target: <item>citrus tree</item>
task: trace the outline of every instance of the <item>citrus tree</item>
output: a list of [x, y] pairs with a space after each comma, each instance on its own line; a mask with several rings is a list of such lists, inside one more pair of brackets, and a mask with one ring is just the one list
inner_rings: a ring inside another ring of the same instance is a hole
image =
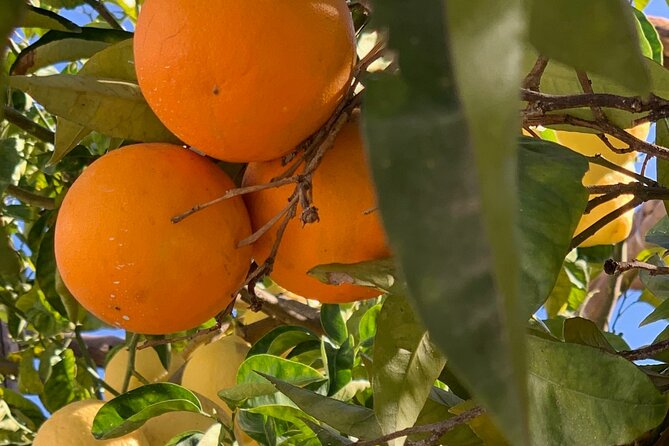
[[653, 306], [643, 324], [669, 319], [669, 268], [663, 259], [669, 247], [669, 224], [662, 200], [669, 200], [669, 73], [663, 64], [666, 22], [643, 14], [648, 1], [597, 0], [380, 2], [331, 0], [229, 2], [225, 0], [4, 0], [0, 5], [2, 71], [0, 79], [0, 336], [0, 445], [361, 445], [662, 445], [669, 434], [669, 331], [665, 329], [645, 347], [632, 350], [615, 326], [622, 311], [638, 301]]

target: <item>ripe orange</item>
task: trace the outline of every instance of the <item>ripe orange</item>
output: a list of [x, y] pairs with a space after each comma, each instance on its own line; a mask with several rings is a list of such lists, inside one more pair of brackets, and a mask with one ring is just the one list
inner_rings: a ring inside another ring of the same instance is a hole
[[242, 199], [232, 199], [203, 210], [175, 225], [170, 219], [195, 205], [218, 197], [235, 186], [229, 177], [214, 164], [188, 150], [170, 144], [138, 144], [113, 151], [92, 163], [75, 182], [66, 196], [59, 212], [55, 235], [56, 260], [65, 284], [82, 305], [106, 323], [138, 333], [164, 334], [193, 328], [209, 319], [231, 302], [233, 292], [243, 281], [248, 270], [251, 256], [251, 248], [236, 249], [237, 242], [250, 234], [250, 221]]
[[[379, 214], [375, 211], [376, 197], [368, 169], [358, 123], [354, 122], [346, 125], [339, 135], [333, 148], [327, 153], [313, 177], [313, 194], [314, 204], [318, 209], [320, 221], [304, 226], [298, 217], [290, 222], [285, 232], [274, 266], [272, 277], [279, 285], [296, 294], [324, 302], [346, 302], [373, 297], [380, 294], [374, 290], [351, 285], [334, 286], [325, 284], [307, 275], [307, 271], [318, 265], [333, 263], [353, 263], [382, 258], [390, 255]], [[294, 186], [290, 185], [246, 195], [246, 200], [254, 230], [258, 229], [285, 207]], [[244, 179], [244, 185], [256, 185], [268, 182], [286, 169], [278, 159], [268, 162], [249, 164]], [[263, 262], [269, 254], [276, 236], [277, 224], [254, 244], [254, 256], [257, 262]]]
[[325, 123], [348, 88], [355, 61], [355, 36], [351, 15], [344, 0], [304, 0], [297, 2], [269, 0], [253, 0], [252, 5], [243, 1], [146, 0], [138, 20], [134, 42], [135, 61], [139, 84], [149, 104], [164, 124], [182, 140], [215, 158], [236, 162], [243, 162], [274, 159], [291, 150]]

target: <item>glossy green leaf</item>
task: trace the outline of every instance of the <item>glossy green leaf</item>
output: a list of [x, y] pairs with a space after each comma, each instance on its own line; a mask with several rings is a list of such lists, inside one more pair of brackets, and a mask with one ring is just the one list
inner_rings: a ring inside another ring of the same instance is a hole
[[276, 425], [275, 432], [277, 436], [281, 436], [287, 431], [293, 431], [295, 427], [303, 433], [300, 437], [313, 437], [313, 434], [304, 421], [306, 419], [311, 419], [311, 421], [316, 421], [315, 419], [306, 414], [301, 410], [293, 406], [283, 405], [265, 405], [245, 410], [249, 413], [258, 414], [273, 418]]
[[64, 74], [48, 76], [11, 76], [9, 81], [11, 86], [29, 94], [53, 114], [102, 133], [108, 136], [146, 142], [177, 142], [176, 138], [165, 128], [148, 106], [137, 85], [127, 82]]
[[67, 318], [68, 314], [63, 302], [55, 288], [56, 272], [56, 266], [54, 240], [54, 230], [53, 228], [44, 235], [42, 240], [35, 264], [36, 270], [37, 281], [47, 300], [51, 306], [63, 316]]
[[[406, 299], [401, 296], [391, 295], [386, 298], [378, 318], [378, 327], [374, 345], [373, 363], [374, 365], [371, 380], [374, 392], [374, 411], [384, 434], [395, 432], [414, 425], [431, 391], [433, 384], [440, 374], [446, 361], [431, 340], [427, 331], [418, 320]], [[403, 438], [389, 441], [390, 446], [405, 444]]]
[[[663, 44], [656, 28], [648, 19], [645, 14], [636, 8], [632, 8], [637, 24], [637, 32], [639, 33], [642, 47], [642, 54], [646, 57], [651, 59], [660, 64], [663, 64]], [[647, 43], [647, 53], [643, 50], [646, 46], [643, 42]]]
[[374, 338], [377, 332], [378, 322], [378, 316], [381, 310], [382, 306], [381, 304], [376, 304], [365, 312], [364, 316], [360, 319], [358, 331], [361, 343]]
[[343, 317], [342, 313], [338, 304], [322, 304], [320, 315], [321, 323], [326, 334], [339, 345], [345, 342], [348, 338], [348, 332], [346, 322]]
[[638, 44], [639, 39], [636, 32], [632, 10], [624, 0], [589, 0], [585, 2], [578, 0], [534, 0], [531, 4], [529, 39], [539, 52], [547, 57], [571, 66], [576, 69], [594, 73], [607, 77], [636, 92], [644, 95], [650, 92], [651, 83]]
[[652, 0], [633, 0], [633, 5], [636, 9], [641, 10], [645, 9], [650, 2]]
[[265, 335], [253, 345], [247, 354], [247, 358], [260, 354], [272, 353], [276, 355], [281, 355], [288, 349], [302, 342], [312, 340], [317, 341], [319, 337], [307, 328], [289, 325], [283, 325], [274, 329]]
[[347, 338], [345, 342], [338, 348], [333, 347], [328, 344], [324, 343], [328, 357], [327, 363], [329, 382], [328, 395], [331, 396], [337, 393], [349, 383], [352, 379], [352, 371], [355, 359], [355, 346], [352, 336]]
[[187, 389], [173, 383], [158, 383], [143, 386], [121, 395], [106, 403], [98, 412], [93, 422], [92, 429], [93, 436], [100, 440], [122, 436], [137, 429], [150, 419], [165, 413], [177, 411], [184, 411], [198, 413], [202, 413], [202, 407], [198, 397]]
[[43, 403], [47, 410], [53, 412], [72, 402], [90, 397], [90, 393], [80, 387], [76, 381], [77, 371], [76, 359], [72, 349], [65, 349], [61, 355], [61, 360], [52, 367], [51, 373], [49, 378], [44, 384], [44, 392], [40, 396]]
[[373, 410], [363, 407], [345, 403], [296, 386], [268, 375], [262, 375], [268, 380], [280, 391], [293, 401], [299, 408], [309, 415], [344, 433], [363, 439], [372, 439], [381, 436], [381, 430]]
[[669, 407], [667, 398], [657, 391], [649, 378], [633, 364], [625, 359], [598, 349], [576, 344], [561, 343], [529, 336], [529, 359], [530, 419], [533, 444], [566, 446], [570, 445], [609, 446], [615, 444], [627, 444], [662, 422]]
[[[315, 369], [306, 365], [279, 357], [266, 354], [259, 354], [247, 358], [240, 366], [237, 373], [237, 384], [252, 383], [265, 383], [268, 381], [256, 372], [259, 372], [273, 376], [279, 379], [290, 382], [304, 383], [305, 380], [315, 382], [326, 380], [321, 373]], [[286, 402], [285, 397], [275, 394], [271, 395], [258, 396], [247, 400], [247, 406], [257, 406], [265, 404], [281, 404]]]
[[524, 316], [528, 317], [536, 311], [550, 295], [562, 268], [564, 258], [568, 253], [572, 237], [587, 203], [588, 194], [581, 181], [588, 168], [587, 160], [582, 156], [555, 143], [526, 137], [521, 137], [518, 168], [520, 195], [521, 267], [521, 294], [524, 300], [525, 310]]
[[168, 441], [164, 446], [196, 446], [200, 445], [200, 440], [204, 437], [203, 433], [195, 431], [190, 431], [179, 434]]
[[117, 42], [131, 38], [133, 34], [125, 31], [87, 27], [81, 28], [81, 32], [76, 33], [57, 31], [49, 31], [37, 41], [24, 49], [19, 55], [10, 69], [10, 73], [19, 75], [33, 73], [39, 69], [59, 62], [74, 61], [90, 57], [99, 51]]
[[[248, 399], [256, 397], [274, 394], [276, 391], [275, 387], [270, 382], [245, 382], [247, 383], [238, 384], [230, 388], [224, 389], [218, 392], [218, 396], [233, 410], [237, 407], [239, 407]], [[314, 380], [309, 380], [302, 385], [314, 382]], [[317, 380], [322, 380], [322, 377]]]
[[[428, 1], [417, 8], [408, 1], [390, 0], [375, 4], [375, 21], [389, 26], [389, 47], [397, 53], [401, 71], [368, 76], [363, 115], [371, 165], [386, 231], [408, 284], [409, 295], [434, 339], [449, 359], [450, 365], [489, 409], [515, 445], [527, 445], [524, 343], [520, 316], [525, 306], [519, 300], [519, 245], [515, 211], [518, 207], [516, 180], [516, 136], [520, 125], [518, 117], [523, 10], [521, 1]], [[494, 59], [495, 70], [484, 68]]]
[[37, 28], [71, 32], [72, 33], [79, 33], [83, 30], [79, 26], [63, 17], [51, 11], [29, 5], [21, 22], [21, 27], [32, 27]]

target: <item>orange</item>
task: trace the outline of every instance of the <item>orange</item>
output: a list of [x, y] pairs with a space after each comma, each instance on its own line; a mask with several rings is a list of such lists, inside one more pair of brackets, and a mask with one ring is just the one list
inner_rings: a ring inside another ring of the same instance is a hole
[[[382, 258], [390, 255], [381, 221], [376, 209], [376, 196], [368, 168], [358, 124], [354, 122], [346, 125], [338, 136], [333, 148], [325, 154], [323, 161], [313, 176], [313, 199], [320, 218], [320, 222], [303, 225], [298, 216], [289, 223], [281, 243], [271, 276], [282, 287], [296, 294], [324, 302], [346, 302], [373, 297], [379, 294], [376, 290], [350, 285], [333, 286], [325, 284], [307, 275], [307, 271], [318, 265], [333, 263], [353, 263]], [[246, 199], [254, 230], [258, 229], [285, 207], [294, 186], [290, 185], [246, 195]], [[278, 159], [268, 162], [249, 164], [244, 180], [245, 185], [256, 185], [268, 182], [286, 169]], [[270, 253], [279, 224], [278, 223], [254, 244], [254, 259], [262, 263]]]
[[139, 144], [112, 151], [91, 164], [75, 182], [65, 197], [58, 216], [55, 235], [55, 249], [57, 264], [66, 286], [84, 307], [106, 323], [134, 332], [150, 334], [163, 334], [194, 328], [215, 315], [233, 300], [232, 294], [242, 283], [248, 271], [251, 255], [251, 248], [236, 249], [236, 243], [250, 234], [250, 221], [242, 199], [231, 199], [203, 210], [178, 223], [172, 223], [171, 218], [198, 204], [220, 196], [234, 186], [232, 180], [214, 164], [189, 150], [169, 144]]
[[290, 151], [322, 126], [333, 112], [349, 86], [355, 61], [355, 35], [351, 15], [344, 0], [304, 0], [296, 1], [256, 0], [252, 2], [223, 0], [146, 0], [139, 17], [134, 42], [135, 63], [140, 87], [150, 106], [165, 125], [182, 140], [213, 157], [231, 162], [244, 162], [275, 159]]

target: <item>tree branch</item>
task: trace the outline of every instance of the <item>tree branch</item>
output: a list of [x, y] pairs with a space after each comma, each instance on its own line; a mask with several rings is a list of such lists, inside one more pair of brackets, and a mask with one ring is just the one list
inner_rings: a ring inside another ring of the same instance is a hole
[[95, 0], [84, 0], [87, 4], [93, 8], [113, 29], [122, 30], [124, 29], [117, 21], [113, 14], [108, 10], [103, 1]]
[[620, 351], [618, 354], [628, 360], [633, 361], [645, 359], [649, 359], [662, 352], [669, 350], [669, 340], [664, 340], [651, 345], [634, 350]]
[[578, 246], [589, 238], [609, 223], [633, 209], [645, 200], [635, 197], [624, 205], [616, 209], [594, 223], [573, 238], [570, 249], [572, 249]]
[[413, 446], [430, 446], [439, 438], [449, 431], [460, 425], [465, 423], [483, 414], [486, 411], [480, 407], [475, 407], [454, 417], [435, 423], [407, 428], [400, 431], [385, 435], [373, 440], [358, 441], [351, 446], [375, 446], [386, 443], [391, 440], [415, 434], [426, 433], [431, 433], [430, 438], [423, 440], [412, 442]]
[[523, 86], [529, 91], [538, 92], [539, 90], [541, 79], [549, 61], [545, 56], [539, 56], [535, 64], [531, 70], [525, 78], [523, 82]]
[[26, 190], [14, 185], [8, 185], [5, 191], [7, 194], [12, 196], [26, 204], [48, 210], [52, 210], [56, 208], [56, 204], [55, 199], [34, 193]]
[[604, 271], [609, 275], [614, 275], [635, 269], [648, 271], [650, 276], [663, 275], [669, 275], [669, 267], [658, 266], [637, 260], [633, 260], [628, 262], [620, 262], [613, 259], [608, 259], [604, 264]]
[[53, 144], [55, 140], [55, 134], [47, 128], [42, 126], [28, 118], [13, 108], [5, 105], [3, 108], [4, 118], [10, 123], [42, 141]]

